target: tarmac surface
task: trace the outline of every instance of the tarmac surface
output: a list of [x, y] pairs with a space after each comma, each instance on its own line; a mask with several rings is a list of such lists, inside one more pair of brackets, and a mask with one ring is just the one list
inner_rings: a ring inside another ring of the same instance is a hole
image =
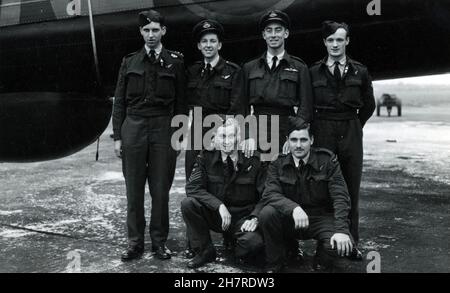
[[[219, 254], [215, 262], [199, 270], [188, 270], [183, 253], [185, 242], [185, 226], [181, 216], [180, 203], [185, 196], [184, 155], [180, 155], [174, 183], [170, 195], [170, 233], [167, 245], [176, 253], [170, 261], [161, 261], [153, 257], [149, 250], [151, 245], [147, 231], [146, 251], [142, 259], [128, 263], [120, 262], [120, 254], [126, 245], [126, 198], [120, 160], [114, 157], [113, 140], [109, 136], [112, 130], [110, 126], [101, 137], [99, 162], [95, 161], [96, 143], [78, 153], [59, 160], [26, 164], [0, 164], [0, 272], [164, 272], [175, 273], [204, 272], [219, 273], [260, 272], [261, 264], [257, 262], [245, 265], [236, 264], [232, 255], [223, 249], [221, 235], [213, 233], [213, 239]], [[342, 261], [342, 272], [365, 273], [373, 268], [373, 260], [378, 261], [380, 272], [450, 272], [450, 121], [448, 109], [409, 109], [404, 106], [404, 117], [373, 117], [364, 128], [365, 159], [360, 204], [361, 226], [361, 238], [360, 247], [366, 257], [363, 262]], [[285, 272], [312, 272], [312, 259], [315, 243], [311, 240], [301, 243], [307, 255], [303, 261], [291, 261]], [[146, 204], [148, 218], [151, 204], [147, 193]], [[373, 259], [374, 252], [381, 257]]]

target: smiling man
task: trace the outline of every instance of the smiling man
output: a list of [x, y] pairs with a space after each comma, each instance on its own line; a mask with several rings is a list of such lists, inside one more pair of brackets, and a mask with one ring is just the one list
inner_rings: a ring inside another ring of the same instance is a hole
[[[272, 145], [278, 145], [278, 149], [275, 153], [280, 152], [287, 136], [287, 117], [296, 115], [308, 123], [312, 118], [312, 93], [309, 72], [304, 62], [299, 58], [288, 54], [285, 48], [286, 42], [289, 37], [290, 20], [288, 15], [281, 11], [276, 10], [268, 12], [261, 17], [259, 24], [259, 28], [268, 49], [258, 58], [246, 63], [243, 67], [244, 88], [243, 103], [249, 115], [251, 106], [253, 106], [254, 113], [259, 123], [264, 116], [268, 118], [267, 127], [267, 137]], [[271, 121], [276, 115], [279, 119], [278, 129], [271, 129]], [[262, 141], [257, 141], [260, 151], [269, 152], [261, 148]], [[278, 141], [273, 141], [272, 135], [278, 136]], [[299, 108], [296, 114], [294, 108]]]
[[144, 198], [146, 182], [148, 182], [152, 201], [152, 205], [150, 225], [150, 235], [152, 242], [152, 252], [160, 259], [171, 259], [171, 252], [165, 245], [169, 230], [169, 212], [168, 208], [169, 192], [174, 178], [176, 162], [176, 152], [171, 147], [170, 140], [172, 132], [171, 125], [171, 120], [174, 115], [181, 114], [187, 115], [187, 105], [184, 99], [185, 85], [185, 72], [183, 59], [181, 54], [165, 49], [160, 41], [166, 33], [164, 18], [161, 14], [153, 10], [139, 13], [139, 30], [145, 44], [141, 50], [128, 55], [124, 58], [120, 70], [115, 95], [113, 114], [113, 126], [116, 155], [122, 159], [122, 166], [126, 184], [127, 204], [128, 247], [122, 256], [122, 261], [128, 261], [142, 256], [144, 249], [144, 233], [146, 224], [144, 208]]
[[329, 150], [311, 147], [314, 139], [310, 131], [309, 125], [300, 120], [292, 117], [289, 121], [289, 128], [288, 143], [290, 154], [280, 155], [278, 159], [271, 163], [267, 172], [267, 179], [262, 201], [264, 206], [259, 215], [260, 226], [265, 243], [266, 260], [267, 264], [266, 272], [280, 272], [287, 256], [287, 244], [294, 239], [308, 239], [312, 238], [318, 240], [314, 265], [314, 270], [328, 270], [332, 269], [338, 256], [350, 255], [352, 248], [352, 242], [349, 231], [348, 220], [348, 214], [350, 207], [348, 192], [336, 156]]
[[188, 262], [188, 268], [196, 268], [215, 260], [216, 252], [210, 237], [210, 230], [220, 233], [225, 232], [229, 233], [235, 244], [235, 257], [242, 258], [256, 254], [263, 247], [263, 241], [258, 231], [258, 215], [262, 206], [260, 200], [264, 188], [265, 178], [265, 166], [256, 154], [248, 158], [238, 149], [240, 134], [239, 124], [233, 119], [228, 119], [224, 124], [218, 128], [214, 138], [216, 149], [212, 151], [204, 150], [198, 157], [192, 173], [186, 185], [187, 198], [182, 201], [181, 209], [188, 231], [189, 240], [196, 256]]
[[[216, 114], [221, 116], [230, 115], [243, 114], [239, 104], [240, 77], [240, 67], [237, 65], [225, 59], [219, 54], [222, 47], [222, 39], [224, 35], [224, 31], [222, 25], [216, 21], [209, 18], [198, 23], [193, 29], [193, 33], [194, 37], [197, 42], [197, 48], [202, 53], [203, 60], [196, 62], [187, 69], [187, 96], [189, 107], [192, 111], [196, 107], [196, 112], [201, 109], [203, 118], [208, 115]], [[195, 160], [201, 149], [195, 149], [193, 144], [194, 136], [203, 141], [203, 135], [212, 127], [203, 127], [202, 131], [198, 133], [194, 133], [195, 127], [191, 127], [190, 140], [190, 149], [186, 153], [186, 161], [185, 165], [186, 179], [190, 177]], [[196, 121], [196, 115], [191, 125], [204, 122], [202, 121]]]
[[[224, 36], [224, 29], [220, 23], [211, 19], [207, 19], [201, 21], [194, 26], [193, 33], [198, 49], [202, 53], [203, 60], [196, 62], [187, 69], [187, 96], [189, 107], [193, 112], [193, 119], [191, 125], [191, 129], [188, 141], [189, 147], [186, 151], [185, 160], [185, 167], [186, 181], [190, 178], [196, 158], [203, 148], [203, 136], [213, 127], [203, 127], [203, 119], [209, 115], [219, 115], [223, 118], [227, 115], [231, 115], [244, 114], [239, 99], [241, 84], [240, 74], [241, 68], [237, 65], [225, 59], [219, 54], [222, 47], [222, 39]], [[188, 242], [185, 257], [191, 258], [195, 255]], [[200, 147], [195, 143], [194, 141], [200, 142]], [[203, 115], [198, 115], [200, 110]]]
[[[350, 42], [349, 29], [345, 23], [339, 23], [332, 21], [325, 21], [322, 26], [323, 41], [328, 53], [327, 57], [313, 65], [310, 69], [314, 95], [314, 121], [312, 127], [315, 138], [315, 146], [326, 148], [337, 154], [343, 175], [347, 184], [351, 201], [351, 210], [349, 215], [350, 223], [350, 230], [356, 244], [359, 240], [359, 193], [362, 173], [363, 157], [363, 128], [368, 119], [372, 116], [375, 108], [375, 103], [371, 79], [366, 66], [348, 57], [346, 53], [346, 49]], [[356, 260], [362, 260], [362, 254], [355, 246], [349, 259]]]

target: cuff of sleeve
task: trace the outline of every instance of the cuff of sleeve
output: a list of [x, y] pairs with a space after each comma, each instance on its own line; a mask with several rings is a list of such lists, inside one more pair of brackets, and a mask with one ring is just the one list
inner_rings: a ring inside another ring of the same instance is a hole
[[288, 216], [292, 215], [294, 209], [300, 205], [294, 202], [290, 202], [290, 204], [289, 202], [283, 210], [283, 213]]
[[212, 209], [213, 210], [215, 211], [219, 209], [220, 205], [223, 204], [219, 199], [217, 199], [213, 201], [210, 204], [210, 205]]
[[334, 233], [340, 233], [350, 235], [350, 233], [349, 229], [344, 227], [341, 225], [337, 225], [335, 226], [335, 230], [336, 232]]

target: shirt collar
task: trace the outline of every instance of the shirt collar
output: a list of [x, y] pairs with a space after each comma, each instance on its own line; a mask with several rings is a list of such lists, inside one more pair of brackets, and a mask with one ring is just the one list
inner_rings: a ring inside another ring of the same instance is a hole
[[[160, 43], [157, 48], [153, 49], [155, 50], [156, 57], [158, 57], [159, 56], [161, 52], [163, 47], [161, 43]], [[146, 45], [148, 44], [145, 44], [145, 47], [144, 45], [147, 55], [150, 54], [151, 49]]]
[[326, 65], [329, 67], [335, 66], [334, 65], [336, 61], [339, 62], [339, 65], [344, 66], [345, 66], [347, 62], [347, 58], [345, 55], [338, 60], [334, 60], [329, 57], [327, 58]]
[[266, 56], [266, 60], [268, 63], [272, 63], [272, 58], [275, 56], [277, 57], [278, 61], [282, 60], [284, 56], [286, 51], [284, 50], [283, 52], [277, 55], [272, 55], [272, 54], [268, 52], [270, 51], [267, 51]]
[[[299, 165], [300, 159], [295, 158], [293, 155], [291, 155], [293, 159], [295, 166], [298, 167]], [[306, 157], [302, 159], [305, 166], [308, 162], [310, 157], [311, 151]]]
[[[210, 62], [208, 63], [210, 63], [212, 68], [215, 68], [218, 64], [221, 58], [220, 57], [218, 53], [215, 58]], [[204, 65], [205, 67], [207, 63], [205, 59], [204, 61]]]
[[[238, 151], [237, 151], [233, 152], [233, 153], [229, 155], [231, 159], [232, 160], [234, 165], [236, 166], [237, 162], [239, 158]], [[228, 155], [222, 152], [221, 153], [222, 162], [226, 163], [227, 157]]]
[[[314, 149], [312, 147], [308, 158], [307, 159], [307, 163], [305, 163], [305, 167], [307, 165], [309, 165], [318, 172], [320, 169], [319, 163], [317, 159], [317, 156]], [[285, 156], [283, 161], [282, 163], [282, 167], [284, 167], [288, 165], [293, 165], [291, 166], [296, 167], [293, 156], [292, 155], [289, 155]]]

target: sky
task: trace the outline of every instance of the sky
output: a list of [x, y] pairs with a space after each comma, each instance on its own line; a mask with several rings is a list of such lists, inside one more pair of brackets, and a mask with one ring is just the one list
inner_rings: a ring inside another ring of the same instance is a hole
[[397, 84], [401, 83], [406, 84], [412, 84], [423, 85], [427, 84], [438, 85], [446, 85], [450, 86], [450, 74], [443, 74], [439, 75], [434, 75], [418, 77], [403, 78], [378, 81], [374, 82], [375, 83], [381, 85]]

